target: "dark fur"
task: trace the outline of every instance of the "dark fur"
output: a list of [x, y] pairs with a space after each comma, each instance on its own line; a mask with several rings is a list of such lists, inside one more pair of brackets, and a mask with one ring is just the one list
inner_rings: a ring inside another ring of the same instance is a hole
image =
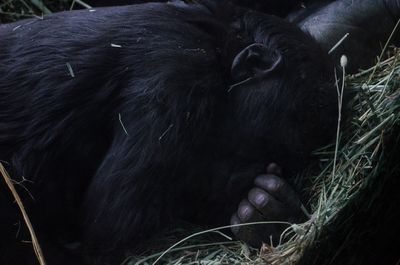
[[[163, 227], [179, 219], [210, 225], [227, 224], [240, 199], [252, 185], [253, 179], [270, 161], [276, 161], [290, 173], [303, 167], [311, 150], [326, 142], [336, 128], [336, 97], [332, 79], [333, 66], [317, 45], [297, 28], [279, 19], [254, 12], [231, 8], [233, 14], [227, 14], [228, 7], [210, 6], [156, 3], [134, 6], [62, 13], [48, 16], [41, 20], [28, 20], [0, 26], [0, 155], [15, 181], [25, 178], [32, 182], [22, 182], [34, 199], [23, 188], [19, 189], [37, 231], [43, 240], [68, 242], [79, 239], [94, 256], [111, 255], [112, 251], [136, 244]], [[230, 75], [230, 66], [234, 56], [242, 49], [253, 42], [262, 43], [283, 54], [284, 66], [280, 72], [254, 86], [228, 89], [234, 82]], [[11, 247], [18, 229], [14, 224], [21, 218], [5, 186], [0, 186], [0, 221], [1, 243]], [[13, 252], [3, 246], [3, 260], [16, 264], [10, 257]], [[75, 77], [70, 76], [66, 63], [72, 66]], [[25, 257], [20, 251], [17, 258]], [[110, 44], [122, 45], [118, 49]]]
[[[264, 12], [268, 14], [278, 15], [283, 17], [288, 15], [292, 11], [296, 9], [301, 9], [305, 6], [308, 6], [317, 3], [331, 1], [335, 1], [333, 0], [274, 0], [230, 0], [229, 2], [233, 3], [233, 4], [261, 12]], [[110, 6], [125, 5], [138, 4], [152, 2], [167, 2], [167, 0], [87, 0], [84, 2], [93, 7]], [[188, 0], [185, 2], [196, 2], [196, 0]], [[168, 2], [178, 1], [180, 0], [171, 0]]]

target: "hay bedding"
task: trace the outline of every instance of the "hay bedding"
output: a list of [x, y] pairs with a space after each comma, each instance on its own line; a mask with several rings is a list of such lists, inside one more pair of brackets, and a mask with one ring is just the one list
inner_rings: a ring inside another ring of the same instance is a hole
[[[204, 231], [192, 235], [164, 251], [144, 257], [133, 257], [126, 260], [125, 264], [192, 264], [245, 264], [252, 265], [261, 264], [282, 265], [301, 264], [305, 265], [316, 264], [395, 264], [400, 258], [400, 177], [400, 51], [394, 49], [390, 57], [375, 66], [356, 75], [345, 77], [345, 97], [351, 100], [346, 104], [350, 111], [347, 121], [342, 121], [343, 125], [340, 129], [336, 143], [316, 152], [319, 162], [310, 172], [319, 172], [319, 174], [306, 174], [311, 183], [308, 188], [312, 195], [308, 204], [311, 214], [310, 220], [305, 223], [291, 226], [284, 232], [285, 243], [273, 247], [266, 245], [260, 250], [252, 249], [240, 242], [234, 241], [221, 233], [218, 238], [223, 240], [219, 242], [204, 237], [211, 233], [217, 233], [216, 230]], [[72, 1], [67, 0], [55, 1], [46, 1], [47, 6], [38, 1], [25, 1], [13, 0], [0, 3], [0, 22], [11, 21], [21, 17], [32, 16], [36, 13], [46, 13], [50, 10], [69, 9]], [[339, 94], [343, 84], [338, 84]]]

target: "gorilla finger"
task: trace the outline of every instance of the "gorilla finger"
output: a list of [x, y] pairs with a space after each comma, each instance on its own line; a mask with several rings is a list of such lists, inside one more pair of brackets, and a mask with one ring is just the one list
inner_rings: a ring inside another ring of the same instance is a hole
[[296, 193], [283, 179], [275, 175], [269, 174], [263, 175], [258, 176], [255, 180], [255, 185], [263, 189], [279, 201], [289, 207], [296, 209], [301, 207], [301, 202]]
[[[254, 247], [259, 247], [266, 239], [266, 238], [263, 233], [260, 233], [260, 229], [263, 229], [258, 225], [243, 225], [245, 226], [240, 226], [232, 227], [231, 230], [234, 235], [239, 239]], [[237, 213], [236, 213], [232, 215], [231, 220], [231, 225], [236, 225], [244, 223], [247, 223], [241, 221]], [[262, 221], [262, 217], [259, 215], [257, 215], [252, 217], [252, 219], [248, 222], [253, 222]]]
[[231, 228], [232, 233], [236, 236], [238, 233], [240, 229], [240, 226], [236, 226], [242, 223], [241, 222], [237, 214], [238, 213], [234, 213], [231, 218], [230, 220], [230, 224], [233, 225]]
[[241, 222], [250, 222], [256, 218], [259, 214], [252, 204], [246, 199], [242, 200], [238, 207], [237, 214]]
[[267, 167], [267, 174], [270, 174], [280, 176], [282, 175], [282, 169], [275, 163], [270, 163]]
[[250, 190], [248, 195], [248, 199], [251, 204], [263, 215], [266, 220], [272, 220], [279, 221], [284, 220], [287, 215], [287, 209], [288, 207], [279, 201], [262, 189], [257, 187]]
[[[283, 231], [283, 228], [277, 225], [273, 224], [256, 224], [258, 225], [252, 224], [254, 225], [249, 225], [233, 227], [231, 229], [233, 234], [239, 239], [254, 247], [260, 247], [264, 243], [270, 243], [271, 241], [275, 244], [279, 242], [280, 232]], [[236, 212], [231, 218], [231, 225], [242, 224]], [[256, 217], [250, 221], [254, 222], [258, 222], [265, 221], [261, 216]]]

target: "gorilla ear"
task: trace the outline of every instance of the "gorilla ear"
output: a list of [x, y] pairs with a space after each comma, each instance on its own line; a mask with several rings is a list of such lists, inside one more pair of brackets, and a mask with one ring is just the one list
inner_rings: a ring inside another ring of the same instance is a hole
[[249, 81], [255, 78], [264, 77], [273, 72], [278, 70], [282, 63], [282, 57], [277, 51], [273, 50], [262, 44], [256, 43], [250, 45], [244, 49], [234, 58], [231, 69], [231, 74], [234, 81], [240, 83]]

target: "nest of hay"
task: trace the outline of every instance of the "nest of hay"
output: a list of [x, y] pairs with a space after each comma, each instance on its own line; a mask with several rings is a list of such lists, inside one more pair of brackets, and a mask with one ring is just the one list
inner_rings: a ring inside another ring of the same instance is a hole
[[[309, 264], [391, 264], [391, 254], [399, 255], [398, 250], [400, 231], [397, 224], [400, 211], [397, 204], [400, 200], [400, 114], [400, 51], [395, 49], [389, 58], [380, 62], [375, 66], [359, 73], [345, 78], [345, 90], [352, 92], [352, 97], [348, 105], [350, 112], [348, 121], [344, 122], [335, 143], [315, 153], [319, 157], [318, 174], [308, 174], [307, 178], [311, 180], [310, 188], [312, 196], [308, 204], [311, 214], [310, 220], [302, 224], [293, 225], [285, 231], [286, 242], [274, 247], [266, 245], [260, 250], [254, 249], [223, 234], [217, 228], [192, 234], [163, 251], [145, 256], [128, 258], [123, 264], [175, 264], [179, 265], [200, 264], [246, 264], [250, 265], [263, 264], [280, 265]], [[84, 1], [61, 0], [38, 1], [9, 0], [0, 4], [0, 22], [9, 22], [21, 18], [30, 17], [48, 13], [52, 10], [65, 10], [72, 9], [75, 3], [84, 7]], [[218, 241], [204, 238], [211, 233], [218, 233], [224, 240]], [[387, 253], [386, 258], [373, 253]], [[338, 84], [339, 92], [342, 84]]]

